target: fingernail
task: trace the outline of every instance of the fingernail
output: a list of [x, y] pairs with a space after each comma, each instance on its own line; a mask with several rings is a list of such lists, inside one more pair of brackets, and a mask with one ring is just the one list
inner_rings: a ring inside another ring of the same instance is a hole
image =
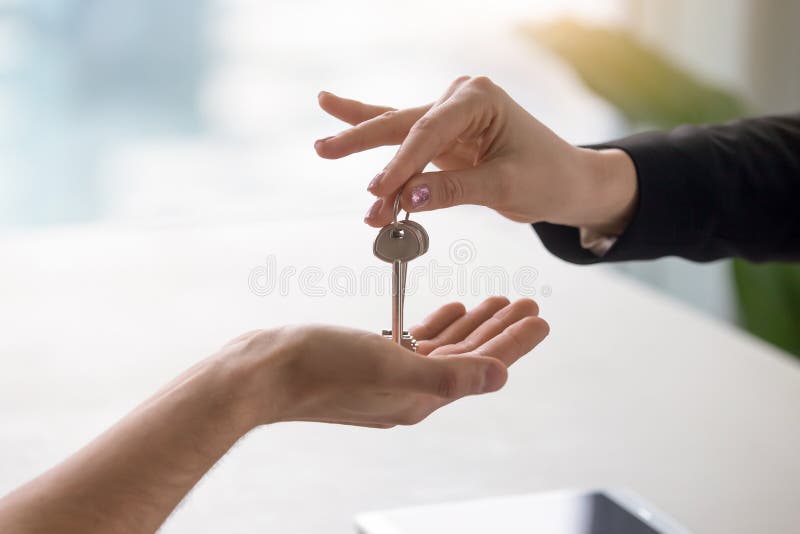
[[328, 92], [323, 90], [318, 93], [318, 99], [322, 97], [324, 95], [329, 94]]
[[493, 364], [488, 366], [486, 370], [482, 392], [492, 392], [500, 389], [504, 385], [505, 377], [501, 367]]
[[371, 192], [375, 191], [374, 190], [377, 186], [384, 175], [386, 173], [383, 171], [379, 173], [370, 181], [368, 185], [367, 190]]
[[411, 205], [412, 209], [416, 209], [422, 207], [426, 205], [430, 199], [430, 188], [426, 185], [419, 185], [421, 186], [416, 186], [412, 189], [410, 198], [411, 200]]
[[316, 140], [314, 144], [315, 148], [319, 146], [321, 144], [333, 138], [335, 136], [329, 136], [324, 138]]
[[379, 212], [381, 208], [383, 203], [383, 199], [377, 199], [372, 205], [367, 212], [364, 218], [365, 221], [370, 219], [374, 217]]

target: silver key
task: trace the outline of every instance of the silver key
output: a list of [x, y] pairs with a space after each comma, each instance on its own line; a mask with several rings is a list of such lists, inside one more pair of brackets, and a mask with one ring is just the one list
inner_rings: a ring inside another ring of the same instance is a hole
[[403, 311], [407, 262], [421, 255], [423, 248], [421, 237], [417, 230], [401, 222], [397, 222], [386, 226], [379, 233], [374, 245], [374, 252], [377, 257], [392, 264], [393, 271], [392, 284], [392, 323], [393, 341], [400, 343], [402, 336]]
[[427, 251], [429, 243], [429, 237], [423, 227], [414, 221], [410, 221], [407, 213], [406, 220], [398, 221], [397, 216], [399, 212], [399, 194], [395, 199], [392, 223], [382, 228], [376, 238], [373, 248], [374, 255], [384, 261], [392, 263], [393, 268], [392, 291], [392, 329], [382, 331], [384, 336], [391, 336], [393, 341], [412, 350], [416, 350], [416, 342], [408, 332], [403, 330], [403, 315], [407, 262], [419, 257]]
[[[416, 233], [421, 245], [420, 250], [417, 256], [418, 257], [426, 253], [429, 247], [429, 236], [423, 227], [415, 221], [410, 221], [408, 212], [406, 212], [406, 218], [400, 224], [406, 227], [410, 227]], [[400, 295], [401, 301], [401, 307], [404, 306], [405, 290], [406, 270], [407, 263], [403, 262], [401, 277], [402, 279], [402, 291]]]
[[419, 255], [422, 255], [426, 253], [429, 247], [429, 237], [425, 229], [417, 222], [409, 219], [409, 215], [407, 212], [406, 217], [402, 223], [410, 226], [415, 230], [416, 230], [419, 236], [422, 243], [422, 249]]

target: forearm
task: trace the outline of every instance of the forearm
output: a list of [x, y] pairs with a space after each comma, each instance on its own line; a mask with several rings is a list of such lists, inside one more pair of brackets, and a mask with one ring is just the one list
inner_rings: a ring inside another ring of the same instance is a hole
[[116, 532], [135, 533], [154, 532], [186, 494], [204, 474], [252, 425], [231, 394], [235, 377], [228, 364], [218, 358], [212, 357], [189, 370], [73, 456], [0, 500], [0, 532]]
[[411, 331], [419, 342], [419, 355], [372, 333], [329, 326], [298, 326], [248, 332], [229, 342], [214, 356], [193, 367], [71, 458], [0, 500], [0, 532], [153, 533], [205, 472], [243, 435], [256, 426], [279, 421], [317, 421], [382, 428], [417, 423], [433, 411], [461, 397], [495, 391], [506, 382], [507, 366], [526, 354], [546, 336], [550, 328], [538, 315], [538, 305], [525, 298], [512, 303], [495, 296], [469, 312], [454, 302], [437, 310]]

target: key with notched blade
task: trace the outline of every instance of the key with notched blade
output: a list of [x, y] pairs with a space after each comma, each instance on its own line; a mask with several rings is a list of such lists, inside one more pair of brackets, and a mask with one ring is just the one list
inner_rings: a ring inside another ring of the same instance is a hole
[[403, 330], [403, 315], [407, 262], [412, 260], [427, 252], [429, 244], [429, 238], [427, 233], [419, 223], [409, 220], [408, 213], [405, 220], [398, 221], [397, 216], [399, 212], [399, 194], [395, 200], [394, 206], [393, 221], [381, 229], [374, 242], [373, 249], [375, 256], [382, 260], [392, 264], [393, 271], [392, 284], [392, 330], [382, 330], [383, 335], [411, 350], [416, 350], [416, 341], [408, 332]]

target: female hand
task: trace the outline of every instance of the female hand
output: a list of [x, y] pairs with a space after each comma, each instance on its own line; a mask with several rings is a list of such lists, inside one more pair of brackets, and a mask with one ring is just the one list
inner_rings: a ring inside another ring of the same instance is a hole
[[[598, 151], [575, 147], [563, 140], [529, 114], [488, 78], [464, 76], [454, 81], [441, 98], [432, 104], [402, 110], [365, 104], [323, 92], [319, 96], [320, 106], [328, 113], [354, 126], [338, 134], [318, 141], [314, 149], [323, 158], [338, 158], [383, 145], [401, 145], [394, 157], [369, 185], [368, 190], [379, 197], [368, 211], [364, 221], [373, 226], [383, 226], [392, 219], [392, 198], [401, 191], [401, 206], [411, 212], [433, 210], [461, 204], [478, 204], [490, 207], [512, 220], [523, 222], [545, 221], [583, 227], [605, 233], [621, 233], [631, 215], [636, 198], [636, 175], [632, 162], [624, 152], [615, 149]], [[430, 161], [440, 168], [441, 172], [422, 172]]]
[[246, 334], [228, 344], [222, 351], [226, 361], [239, 369], [242, 378], [236, 380], [252, 426], [277, 421], [314, 421], [386, 428], [399, 424], [415, 424], [440, 407], [461, 397], [494, 391], [502, 387], [507, 377], [506, 367], [534, 348], [548, 334], [548, 324], [537, 316], [539, 307], [532, 300], [524, 299], [511, 303], [505, 298], [491, 297], [467, 314], [460, 302], [445, 305], [410, 330], [419, 343], [417, 354], [375, 334], [332, 326], [297, 326]]

